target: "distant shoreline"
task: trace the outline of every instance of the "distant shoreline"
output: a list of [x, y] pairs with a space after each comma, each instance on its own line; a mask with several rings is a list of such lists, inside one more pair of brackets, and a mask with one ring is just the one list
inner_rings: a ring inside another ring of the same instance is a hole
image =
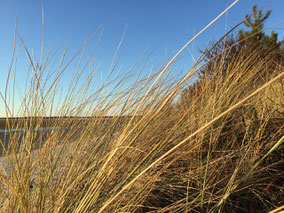
[[[40, 127], [48, 127], [53, 126], [53, 122], [59, 119], [65, 120], [67, 121], [71, 119], [76, 119], [76, 121], [80, 120], [81, 121], [86, 121], [89, 119], [91, 119], [95, 117], [87, 116], [69, 116], [67, 117], [53, 116], [51, 117], [18, 117], [8, 118], [10, 123], [11, 121], [15, 127], [16, 125], [18, 129], [19, 128], [23, 128], [26, 126], [25, 123], [31, 123], [27, 126], [31, 126], [37, 122], [41, 123], [40, 124]], [[7, 127], [7, 118], [2, 118], [4, 117], [0, 118], [0, 129], [6, 129]], [[116, 117], [114, 116], [98, 116], [95, 118], [106, 119], [110, 119]], [[121, 116], [125, 118], [131, 116]]]

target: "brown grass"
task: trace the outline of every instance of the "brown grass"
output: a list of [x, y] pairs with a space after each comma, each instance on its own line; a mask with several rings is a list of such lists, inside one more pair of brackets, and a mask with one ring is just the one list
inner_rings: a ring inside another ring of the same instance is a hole
[[[115, 71], [111, 70], [108, 80], [99, 88], [93, 89], [95, 69], [91, 69], [85, 79], [81, 79], [86, 69], [80, 69], [80, 65], [74, 69], [74, 77], [66, 94], [60, 96], [61, 77], [67, 68], [63, 66], [64, 54], [51, 83], [50, 76], [43, 66], [33, 66], [35, 62], [25, 47], [32, 68], [31, 81], [22, 100], [20, 114], [30, 118], [7, 123], [10, 138], [1, 142], [5, 156], [1, 158], [0, 171], [0, 204], [2, 212], [169, 212], [267, 212], [283, 205], [283, 176], [275, 177], [283, 172], [284, 164], [283, 139], [283, 79], [283, 63], [277, 63], [269, 56], [260, 59], [258, 50], [241, 52], [238, 58], [232, 60], [225, 74], [200, 80], [181, 103], [180, 97], [194, 73], [198, 72], [201, 61], [194, 65], [184, 77], [176, 78], [170, 75], [172, 64], [178, 54], [166, 64], [146, 76], [142, 74], [143, 70], [134, 69], [116, 78], [111, 77]], [[49, 125], [56, 128], [46, 132], [42, 138], [40, 128], [46, 122], [44, 118], [58, 114]], [[9, 86], [7, 86], [5, 97], [7, 118], [13, 116], [10, 112]], [[11, 129], [27, 128], [24, 134]], [[8, 78], [7, 85], [12, 84], [11, 88], [16, 86]], [[89, 119], [78, 119], [86, 114]], [[222, 68], [216, 64], [216, 73]], [[268, 184], [274, 181], [266, 191]], [[84, 61], [79, 58], [79, 64]], [[109, 115], [116, 115], [104, 119]], [[87, 62], [92, 65], [91, 60]]]

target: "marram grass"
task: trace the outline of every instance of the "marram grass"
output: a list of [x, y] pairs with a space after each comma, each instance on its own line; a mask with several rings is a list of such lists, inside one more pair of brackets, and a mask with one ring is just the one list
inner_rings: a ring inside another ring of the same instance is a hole
[[249, 51], [241, 51], [239, 56], [231, 61], [224, 75], [220, 75], [223, 66], [216, 64], [216, 76], [212, 78], [204, 78], [190, 88], [188, 94], [184, 93], [190, 79], [203, 65], [199, 60], [183, 78], [175, 78], [171, 73], [171, 66], [179, 53], [171, 60], [154, 70], [147, 76], [142, 74], [143, 70], [133, 68], [126, 73], [113, 77], [114, 69], [110, 69], [109, 78], [97, 88], [93, 88], [96, 69], [91, 59], [84, 64], [84, 46], [79, 54], [79, 63], [75, 66], [73, 77], [66, 93], [60, 92], [63, 75], [71, 61], [65, 64], [65, 51], [55, 72], [51, 73], [46, 69], [49, 59], [36, 61], [31, 58], [27, 48], [25, 48], [31, 67], [31, 72], [27, 81], [26, 92], [21, 98], [20, 118], [13, 119], [12, 101], [11, 95], [16, 86], [11, 79], [13, 75], [11, 68], [3, 97], [6, 104], [6, 120], [3, 124], [9, 132], [1, 138], [0, 181], [0, 212], [265, 212], [283, 207], [283, 175], [276, 180], [276, 176], [283, 173], [283, 93], [283, 61], [276, 63], [270, 55], [258, 57], [261, 50]]

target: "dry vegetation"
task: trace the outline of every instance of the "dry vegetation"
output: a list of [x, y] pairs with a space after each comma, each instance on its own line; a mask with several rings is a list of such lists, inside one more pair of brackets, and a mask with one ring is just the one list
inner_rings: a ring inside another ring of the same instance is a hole
[[[170, 75], [169, 65], [163, 65], [150, 75], [143, 77], [135, 67], [124, 75], [105, 83], [93, 93], [88, 92], [93, 83], [93, 69], [84, 81], [77, 81], [86, 70], [75, 69], [74, 76], [67, 94], [61, 97], [61, 106], [56, 101], [56, 97], [60, 96], [58, 88], [62, 81], [60, 77], [66, 68], [60, 63], [51, 85], [47, 83], [50, 78], [46, 78], [44, 66], [34, 66], [35, 62], [30, 58], [33, 73], [26, 93], [22, 100], [21, 115], [30, 116], [29, 123], [26, 118], [14, 124], [11, 120], [8, 124], [8, 129], [16, 129], [20, 126], [27, 128], [25, 134], [10, 130], [9, 141], [1, 141], [6, 155], [0, 162], [0, 200], [1, 212], [187, 212], [266, 212], [284, 205], [283, 170], [284, 166], [283, 131], [283, 93], [284, 89], [283, 76], [283, 61], [276, 63], [269, 54], [259, 57], [260, 50], [242, 51], [229, 65], [225, 74], [221, 72], [222, 66], [215, 64], [216, 74], [212, 79], [205, 77], [192, 87], [182, 102], [180, 96], [191, 78], [203, 65], [200, 60], [191, 68], [187, 74], [178, 80]], [[51, 124], [57, 128], [47, 132], [43, 138], [39, 136], [43, 118], [53, 114], [53, 110], [59, 114]], [[75, 119], [83, 114], [90, 116], [87, 120]], [[101, 117], [111, 114], [117, 115], [106, 120]], [[7, 108], [7, 116], [11, 116]], [[130, 80], [135, 75], [135, 81]]]

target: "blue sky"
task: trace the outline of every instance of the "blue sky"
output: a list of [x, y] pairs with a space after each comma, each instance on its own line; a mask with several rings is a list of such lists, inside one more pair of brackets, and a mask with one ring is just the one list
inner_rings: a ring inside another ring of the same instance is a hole
[[[105, 77], [112, 60], [113, 55], [118, 45], [126, 26], [126, 33], [120, 49], [121, 58], [120, 64], [124, 72], [134, 64], [146, 48], [150, 51], [156, 48], [157, 64], [180, 49], [194, 34], [198, 32], [234, 1], [232, 0], [127, 0], [84, 0], [80, 1], [68, 0], [8, 0], [0, 0], [0, 86], [0, 92], [3, 94], [8, 69], [13, 49], [14, 27], [16, 16], [18, 21], [17, 34], [22, 37], [27, 47], [34, 57], [39, 58], [42, 44], [42, 5], [44, 9], [44, 32], [45, 56], [49, 47], [54, 47], [53, 51], [62, 51], [71, 31], [71, 37], [67, 56], [73, 55], [82, 45], [86, 37], [96, 31], [101, 24], [105, 23], [100, 33], [103, 32], [100, 42], [95, 55], [97, 61], [101, 63], [100, 69], [101, 75]], [[271, 9], [272, 13], [265, 26], [269, 26], [283, 20], [284, 0], [272, 0], [270, 5], [268, 0], [240, 0], [231, 10], [204, 33], [189, 47], [195, 57], [198, 57], [198, 48], [205, 46], [212, 36], [217, 39], [224, 34], [226, 27], [230, 28], [242, 20], [246, 14], [250, 13], [252, 5], [256, 4], [260, 7], [268, 5], [264, 9]], [[23, 51], [19, 55], [16, 81], [18, 86], [18, 90], [24, 93], [24, 80], [27, 75], [27, 59]], [[192, 62], [189, 58], [181, 62], [177, 69], [190, 66]], [[283, 40], [283, 24], [274, 28], [279, 34], [279, 39]], [[4, 105], [0, 96], [0, 117], [4, 117]], [[90, 50], [95, 46], [98, 36], [89, 45]], [[17, 102], [14, 107], [17, 108], [19, 103]]]

